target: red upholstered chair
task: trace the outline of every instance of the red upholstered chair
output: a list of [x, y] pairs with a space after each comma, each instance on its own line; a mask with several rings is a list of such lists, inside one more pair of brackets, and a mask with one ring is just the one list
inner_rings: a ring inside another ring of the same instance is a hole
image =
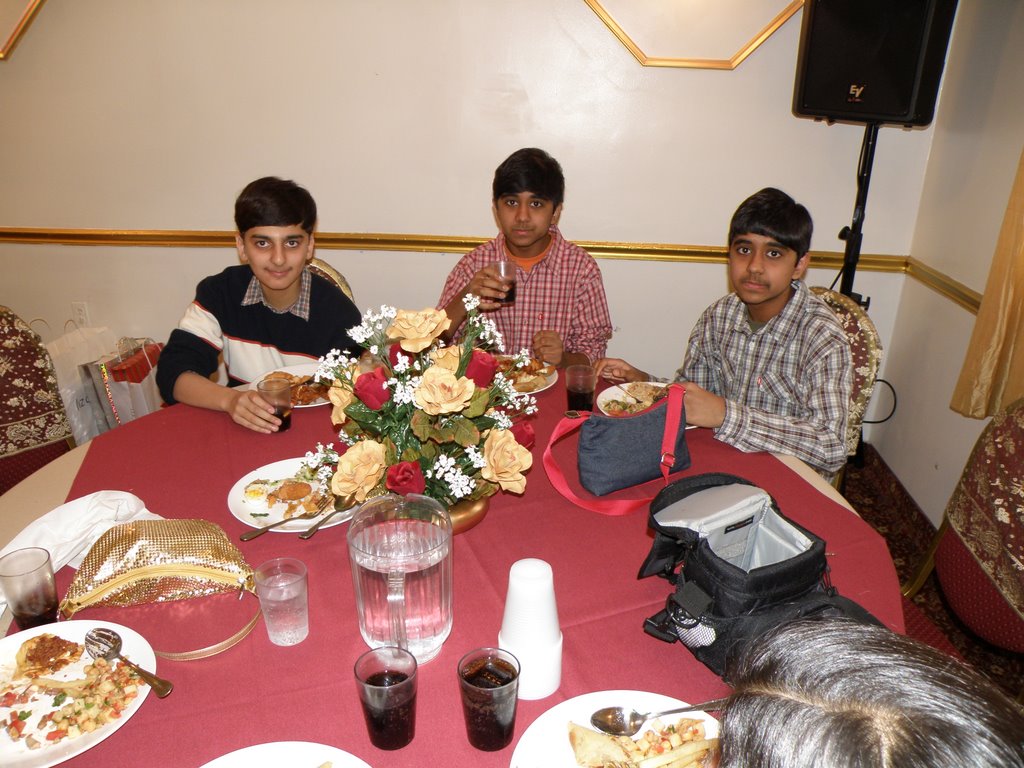
[[38, 335], [9, 308], [0, 305], [0, 495], [33, 472], [73, 447], [72, 433], [59, 391], [51, 358]]
[[950, 608], [970, 631], [991, 644], [1015, 652], [1024, 653], [1024, 402], [1022, 398], [992, 418], [979, 437], [947, 506], [942, 524], [917, 572], [903, 587], [903, 594], [909, 598], [918, 591], [933, 569]]

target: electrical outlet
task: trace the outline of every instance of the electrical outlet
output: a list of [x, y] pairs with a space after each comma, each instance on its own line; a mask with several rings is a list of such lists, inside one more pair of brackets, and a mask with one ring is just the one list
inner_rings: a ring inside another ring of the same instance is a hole
[[72, 318], [76, 325], [81, 328], [86, 327], [90, 327], [90, 320], [87, 302], [79, 301], [71, 303], [72, 311]]

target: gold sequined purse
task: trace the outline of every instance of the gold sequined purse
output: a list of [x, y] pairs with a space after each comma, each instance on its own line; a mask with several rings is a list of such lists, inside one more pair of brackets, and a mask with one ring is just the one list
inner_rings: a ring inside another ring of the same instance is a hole
[[[75, 575], [60, 606], [60, 611], [66, 620], [82, 609], [94, 606], [126, 606], [174, 601], [236, 591], [241, 598], [246, 592], [254, 593], [254, 573], [240, 552], [218, 525], [201, 519], [165, 519], [136, 521], [115, 526], [106, 532], [93, 544]], [[258, 609], [251, 621], [231, 638], [210, 647], [181, 653], [156, 652], [159, 656], [173, 660], [188, 660], [208, 657], [227, 649], [243, 639], [255, 626], [261, 616]]]

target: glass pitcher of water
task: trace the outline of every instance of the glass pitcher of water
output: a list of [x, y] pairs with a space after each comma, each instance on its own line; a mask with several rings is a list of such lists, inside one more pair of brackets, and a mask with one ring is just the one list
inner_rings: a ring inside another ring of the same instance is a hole
[[438, 501], [425, 496], [412, 494], [405, 496], [390, 494], [371, 499], [364, 503], [350, 522], [347, 537], [360, 631], [365, 642], [372, 648], [390, 645], [409, 649], [420, 665], [437, 655], [452, 626], [452, 528], [448, 512]]

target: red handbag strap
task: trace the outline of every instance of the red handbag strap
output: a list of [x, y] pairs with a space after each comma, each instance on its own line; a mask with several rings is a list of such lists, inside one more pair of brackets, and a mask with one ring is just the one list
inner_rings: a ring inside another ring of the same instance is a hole
[[[628, 514], [648, 505], [655, 496], [622, 500], [580, 496], [573, 491], [554, 457], [552, 449], [557, 442], [581, 427], [586, 418], [583, 414], [563, 417], [556, 426], [543, 453], [543, 463], [551, 484], [564, 498], [585, 509], [609, 516], [619, 516]], [[665, 427], [662, 439], [660, 469], [666, 485], [671, 468], [675, 461], [674, 448], [682, 417], [685, 388], [674, 383], [668, 387], [668, 401]]]

